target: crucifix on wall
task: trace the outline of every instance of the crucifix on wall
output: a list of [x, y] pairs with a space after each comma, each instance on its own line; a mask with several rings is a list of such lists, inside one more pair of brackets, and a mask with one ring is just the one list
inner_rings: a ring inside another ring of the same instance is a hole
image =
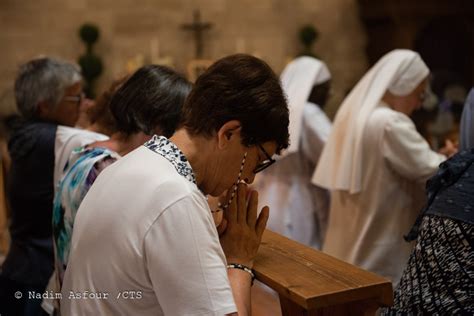
[[201, 21], [200, 12], [198, 9], [193, 12], [193, 22], [189, 24], [182, 24], [181, 27], [182, 29], [190, 31], [194, 33], [195, 43], [195, 59], [202, 59], [203, 47], [203, 32], [212, 28], [212, 23], [204, 22]]

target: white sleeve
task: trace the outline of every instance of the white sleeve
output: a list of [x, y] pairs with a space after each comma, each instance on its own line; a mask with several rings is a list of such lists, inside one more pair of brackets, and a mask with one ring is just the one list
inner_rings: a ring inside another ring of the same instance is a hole
[[395, 119], [389, 121], [385, 127], [382, 143], [382, 152], [385, 158], [393, 169], [402, 176], [408, 179], [423, 182], [435, 173], [440, 163], [444, 161], [446, 157], [431, 150], [425, 139], [419, 134], [410, 118], [403, 115], [397, 115]]
[[209, 208], [204, 198], [194, 194], [186, 196], [168, 207], [153, 224], [145, 237], [144, 245], [146, 263], [150, 279], [158, 301], [165, 315], [220, 315], [237, 312], [228, 278], [225, 258]]
[[303, 113], [302, 131], [301, 138], [301, 149], [305, 156], [316, 166], [324, 146], [328, 140], [332, 125], [330, 121], [322, 109], [318, 105], [310, 103], [306, 103]]

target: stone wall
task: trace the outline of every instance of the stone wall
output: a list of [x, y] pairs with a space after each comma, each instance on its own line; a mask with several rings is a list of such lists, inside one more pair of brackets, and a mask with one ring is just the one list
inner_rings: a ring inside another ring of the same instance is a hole
[[77, 34], [78, 28], [85, 22], [92, 22], [100, 27], [101, 37], [96, 47], [96, 53], [104, 59], [105, 71], [98, 82], [100, 91], [111, 79], [125, 73], [127, 62], [141, 56], [145, 62], [149, 61], [151, 53], [158, 51], [160, 56], [171, 57], [177, 69], [185, 73], [187, 63], [194, 57], [194, 44], [192, 35], [179, 28], [181, 24], [191, 22], [193, 10], [200, 8], [202, 20], [213, 23], [214, 27], [205, 34], [204, 55], [211, 60], [239, 51], [254, 54], [265, 59], [279, 74], [288, 60], [302, 50], [296, 34], [302, 25], [310, 23], [317, 27], [321, 35], [314, 50], [328, 65], [334, 77], [333, 93], [328, 112], [332, 115], [346, 92], [361, 77], [367, 66], [364, 50], [366, 41], [357, 10], [356, 0], [65, 0], [0, 0], [0, 40], [2, 48], [0, 52], [0, 94], [5, 108], [11, 98], [11, 88], [18, 64], [41, 54], [57, 56], [75, 61], [85, 49]]

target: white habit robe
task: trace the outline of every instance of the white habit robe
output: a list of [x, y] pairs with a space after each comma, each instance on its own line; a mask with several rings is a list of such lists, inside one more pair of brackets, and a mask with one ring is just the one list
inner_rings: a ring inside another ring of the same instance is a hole
[[327, 116], [318, 105], [307, 102], [314, 86], [328, 81], [331, 77], [329, 70], [323, 62], [315, 58], [304, 56], [295, 59], [286, 66], [281, 76], [283, 89], [287, 95], [289, 108], [289, 119], [290, 145], [288, 149], [282, 153], [283, 157], [270, 167], [257, 176], [256, 188], [259, 193], [259, 206], [268, 205], [270, 208], [270, 215], [267, 228], [306, 245], [320, 249], [326, 226], [329, 200], [328, 191], [312, 184], [311, 179], [323, 148], [329, 136], [331, 124]]
[[343, 102], [337, 113], [330, 136], [322, 153], [312, 182], [331, 190], [331, 204], [326, 237], [323, 251], [338, 258], [389, 278], [396, 285], [406, 264], [413, 245], [405, 242], [403, 236], [407, 234], [422, 206], [425, 195], [423, 191], [425, 179], [433, 175], [445, 157], [431, 150], [428, 144], [416, 130], [408, 115], [395, 111], [381, 101], [387, 90], [394, 95], [403, 97], [408, 95], [418, 87], [429, 75], [429, 69], [417, 53], [409, 50], [399, 49], [391, 52], [382, 57], [361, 79]]
[[445, 160], [444, 156], [431, 151], [428, 144], [417, 131], [411, 119], [404, 114], [391, 109], [382, 103], [372, 114], [367, 123], [363, 136], [364, 151], [372, 154], [365, 156], [364, 169], [367, 175], [362, 181], [362, 190], [354, 195], [345, 190], [331, 190], [331, 203], [328, 227], [323, 251], [340, 259], [389, 278], [396, 284], [399, 280], [414, 244], [403, 241], [403, 236], [408, 233], [424, 203], [424, 182], [437, 171], [439, 163]]
[[260, 208], [267, 204], [270, 208], [270, 216], [267, 224], [267, 228], [306, 245], [320, 249], [322, 244], [321, 239], [325, 232], [327, 223], [327, 214], [329, 210], [329, 198], [328, 191], [312, 184], [311, 179], [323, 147], [327, 140], [331, 129], [331, 122], [322, 110], [315, 104], [307, 103], [304, 108], [301, 128], [300, 147], [298, 151], [291, 153], [279, 160], [269, 168], [258, 175], [255, 187], [259, 193], [259, 200]]

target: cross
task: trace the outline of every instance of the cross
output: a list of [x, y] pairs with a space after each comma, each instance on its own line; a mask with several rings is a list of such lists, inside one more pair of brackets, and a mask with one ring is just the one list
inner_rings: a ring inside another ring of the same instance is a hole
[[189, 30], [193, 32], [194, 32], [195, 41], [196, 49], [195, 56], [196, 54], [196, 59], [198, 59], [202, 57], [203, 44], [203, 40], [202, 37], [203, 31], [210, 29], [212, 27], [212, 23], [202, 22], [201, 23], [200, 15], [200, 11], [196, 9], [193, 13], [193, 23], [189, 24], [185, 24], [181, 25], [181, 28], [185, 30]]

